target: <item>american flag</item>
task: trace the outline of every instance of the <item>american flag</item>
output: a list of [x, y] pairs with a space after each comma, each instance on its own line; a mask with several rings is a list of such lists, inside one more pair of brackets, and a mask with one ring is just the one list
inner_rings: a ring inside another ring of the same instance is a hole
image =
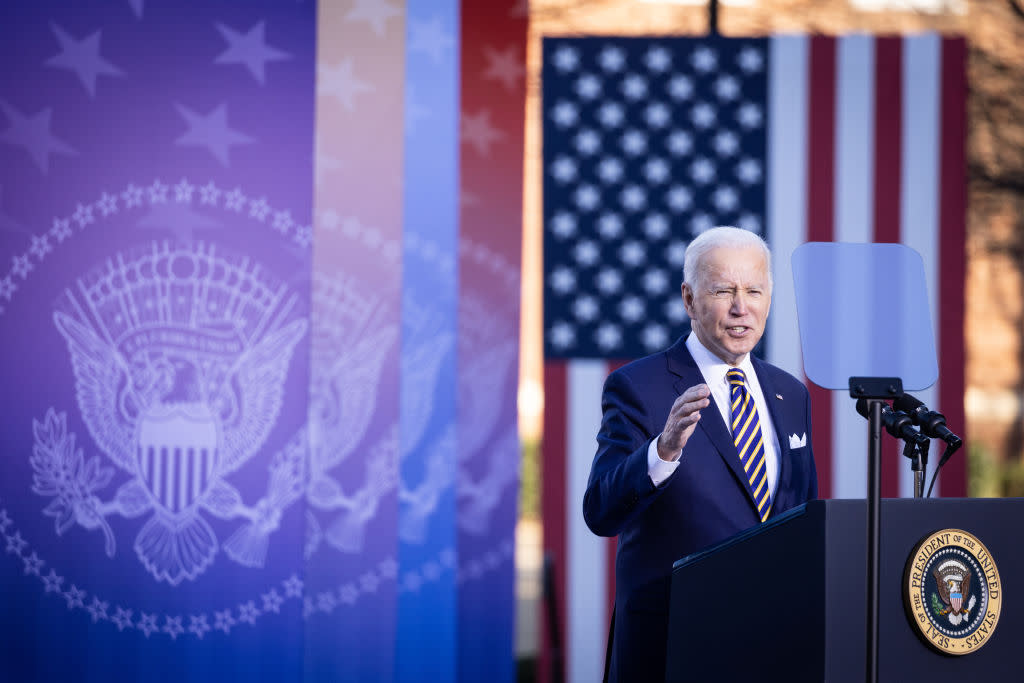
[[[567, 681], [597, 680], [601, 675], [614, 587], [614, 541], [593, 537], [582, 520], [582, 503], [600, 421], [600, 394], [607, 373], [634, 358], [663, 349], [690, 330], [679, 294], [684, 250], [692, 238], [714, 225], [735, 225], [763, 235], [774, 252], [775, 287], [768, 327], [757, 354], [799, 377], [803, 376], [789, 256], [806, 241], [901, 242], [923, 254], [940, 365], [940, 382], [918, 396], [963, 426], [963, 299], [965, 207], [965, 45], [962, 39], [923, 34], [909, 37], [633, 38], [553, 38], [543, 41], [545, 407], [542, 500], [545, 548], [553, 558]], [[866, 491], [866, 427], [848, 396], [812, 387], [815, 453], [822, 497], [862, 498]], [[911, 496], [912, 479], [892, 446], [883, 464], [883, 496]], [[944, 495], [965, 495], [964, 461], [955, 459], [945, 468], [941, 486]]]

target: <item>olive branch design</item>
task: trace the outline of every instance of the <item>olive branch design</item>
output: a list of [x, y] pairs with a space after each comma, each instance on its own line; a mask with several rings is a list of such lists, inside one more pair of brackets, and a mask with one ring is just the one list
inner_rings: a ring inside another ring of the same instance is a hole
[[936, 616], [944, 616], [947, 612], [937, 594], [933, 592], [931, 595], [931, 606], [932, 610]]
[[87, 529], [100, 529], [104, 534], [106, 555], [113, 557], [116, 547], [113, 533], [104, 516], [104, 505], [94, 494], [108, 485], [114, 474], [114, 469], [103, 466], [99, 457], [85, 459], [82, 449], [76, 446], [75, 434], [67, 432], [65, 412], [58, 413], [49, 408], [43, 421], [33, 420], [34, 446], [30, 462], [34, 470], [32, 490], [39, 495], [54, 498], [42, 511], [47, 516], [53, 517], [57, 535], [64, 535], [76, 522]]

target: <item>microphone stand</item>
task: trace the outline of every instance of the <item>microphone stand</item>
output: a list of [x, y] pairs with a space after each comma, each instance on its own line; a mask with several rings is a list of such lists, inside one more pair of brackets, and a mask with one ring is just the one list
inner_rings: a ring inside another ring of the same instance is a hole
[[868, 683], [877, 683], [878, 677], [880, 558], [880, 510], [881, 492], [880, 477], [882, 417], [882, 408], [885, 399], [893, 399], [903, 394], [901, 378], [851, 377], [849, 381], [850, 397], [867, 399], [869, 410], [867, 522], [867, 587], [866, 598], [867, 606], [866, 671]]
[[923, 443], [920, 447], [913, 441], [907, 440], [904, 447], [903, 455], [911, 460], [911, 467], [913, 472], [914, 490], [914, 498], [923, 498], [924, 494], [925, 472], [927, 466], [928, 454], [928, 442]]

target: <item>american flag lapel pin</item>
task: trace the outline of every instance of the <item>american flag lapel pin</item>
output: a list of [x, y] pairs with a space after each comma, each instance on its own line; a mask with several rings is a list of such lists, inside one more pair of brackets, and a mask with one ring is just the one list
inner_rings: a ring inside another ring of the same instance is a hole
[[776, 392], [775, 397], [779, 400], [783, 400], [783, 396], [781, 394], [777, 393]]

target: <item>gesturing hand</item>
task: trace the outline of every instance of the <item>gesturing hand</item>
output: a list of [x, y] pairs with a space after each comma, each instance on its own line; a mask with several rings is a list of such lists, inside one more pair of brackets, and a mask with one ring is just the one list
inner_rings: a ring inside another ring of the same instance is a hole
[[658, 440], [657, 449], [659, 457], [663, 460], [672, 461], [678, 459], [681, 450], [693, 432], [697, 422], [700, 418], [700, 410], [710, 405], [710, 388], [705, 384], [700, 384], [691, 387], [676, 399], [671, 409], [663, 430]]

